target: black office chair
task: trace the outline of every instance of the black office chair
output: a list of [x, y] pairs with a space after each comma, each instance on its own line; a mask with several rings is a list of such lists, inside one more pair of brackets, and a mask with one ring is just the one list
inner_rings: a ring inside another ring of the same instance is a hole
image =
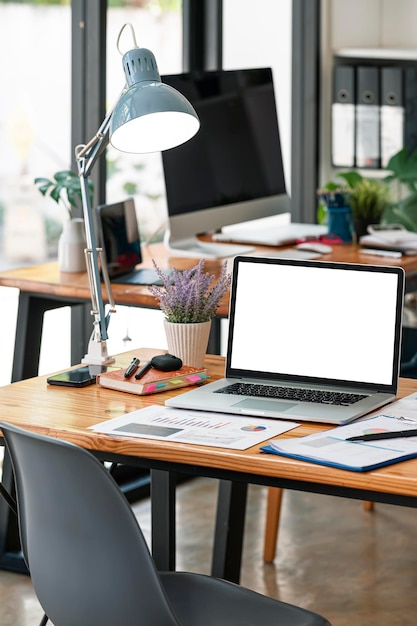
[[307, 610], [266, 597], [229, 582], [198, 574], [174, 572], [158, 573], [134, 514], [111, 475], [91, 453], [72, 444], [23, 430], [5, 423], [0, 424], [11, 459], [15, 477], [20, 532], [22, 547], [36, 593], [45, 613], [56, 626], [118, 626], [160, 626], [179, 625], [202, 626], [275, 624], [285, 626], [330, 626], [326, 619]]

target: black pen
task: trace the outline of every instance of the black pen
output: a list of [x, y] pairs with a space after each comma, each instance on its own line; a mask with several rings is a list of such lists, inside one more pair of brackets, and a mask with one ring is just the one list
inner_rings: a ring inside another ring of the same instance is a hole
[[349, 442], [360, 441], [368, 441], [397, 438], [417, 436], [417, 429], [411, 429], [407, 430], [388, 432], [372, 433], [355, 436], [346, 439], [345, 441], [351, 441]]
[[127, 368], [124, 374], [124, 378], [129, 378], [134, 374], [138, 367], [140, 363], [140, 361], [138, 358], [134, 357], [131, 362], [129, 366]]
[[152, 364], [151, 361], [148, 361], [137, 373], [135, 376], [135, 379], [140, 379], [148, 370], [152, 368]]

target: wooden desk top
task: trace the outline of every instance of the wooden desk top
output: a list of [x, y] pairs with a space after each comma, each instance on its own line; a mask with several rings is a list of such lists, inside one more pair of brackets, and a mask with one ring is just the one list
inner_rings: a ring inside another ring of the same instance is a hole
[[[56, 262], [49, 263], [0, 272], [0, 285], [17, 288], [22, 291], [46, 295], [90, 301], [90, 294], [87, 273], [61, 273]], [[342, 262], [399, 266], [403, 267], [408, 277], [417, 274], [417, 256], [413, 257], [405, 256], [399, 259], [361, 254], [358, 246], [354, 244], [334, 245], [332, 253], [322, 256], [319, 260]], [[122, 304], [153, 308], [157, 307], [155, 299], [150, 293], [147, 286], [142, 286], [122, 284], [111, 284], [116, 304]], [[168, 254], [163, 244], [154, 244], [143, 248], [143, 267], [152, 267], [153, 258], [162, 269], [173, 267], [180, 269], [185, 269], [191, 267], [197, 263], [197, 259], [172, 256]], [[224, 260], [207, 260], [206, 262], [206, 270], [215, 273], [219, 273]], [[218, 310], [219, 316], [227, 317], [228, 313], [228, 297], [225, 296]], [[256, 251], [270, 256], [272, 251], [281, 249], [258, 246]], [[103, 298], [107, 301], [107, 295], [103, 288]]]
[[[88, 449], [109, 453], [209, 468], [221, 469], [268, 477], [284, 478], [318, 484], [369, 490], [379, 492], [417, 497], [417, 458], [369, 472], [361, 473], [346, 471], [261, 453], [258, 446], [242, 451], [129, 437], [112, 437], [89, 431], [88, 427], [100, 422], [155, 403], [163, 404], [165, 399], [185, 390], [173, 391], [142, 397], [107, 389], [94, 385], [79, 389], [49, 386], [45, 375], [0, 387], [0, 419], [45, 434], [70, 441]], [[212, 380], [223, 375], [224, 357], [207, 355], [206, 364]], [[327, 425], [305, 423], [283, 436], [301, 436], [328, 429]], [[134, 354], [146, 359], [160, 351], [148, 349], [143, 349], [125, 353], [117, 358], [117, 364], [126, 367]], [[417, 380], [401, 379], [399, 397], [417, 391]]]

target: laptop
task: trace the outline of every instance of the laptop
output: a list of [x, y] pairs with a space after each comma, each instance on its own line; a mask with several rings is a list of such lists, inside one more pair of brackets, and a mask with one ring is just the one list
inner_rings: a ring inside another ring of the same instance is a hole
[[205, 385], [166, 401], [166, 405], [180, 408], [335, 424], [345, 424], [395, 399], [398, 384], [404, 283], [403, 268], [307, 260], [249, 257], [235, 257], [233, 268], [225, 378]]
[[227, 242], [246, 243], [256, 245], [263, 245], [276, 247], [294, 244], [299, 240], [309, 237], [316, 237], [326, 234], [328, 230], [327, 226], [312, 224], [291, 223], [289, 224], [271, 225], [263, 229], [255, 226], [255, 225], [250, 228], [243, 224], [240, 228], [232, 226], [223, 228], [222, 232], [213, 234], [213, 240], [219, 242]]
[[121, 283], [143, 285], [158, 285], [162, 284], [155, 270], [147, 268], [137, 268], [142, 262], [141, 243], [135, 208], [133, 199], [128, 199], [123, 201], [111, 204], [101, 205], [97, 207], [99, 239], [103, 252], [104, 261], [107, 267], [109, 278], [112, 283]]

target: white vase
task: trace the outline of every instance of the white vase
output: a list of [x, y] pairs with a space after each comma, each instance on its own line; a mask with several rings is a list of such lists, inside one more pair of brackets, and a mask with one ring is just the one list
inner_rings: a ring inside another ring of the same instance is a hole
[[58, 260], [61, 272], [86, 272], [86, 264], [84, 251], [86, 247], [86, 240], [84, 226], [84, 220], [81, 218], [74, 218], [65, 222], [63, 228], [58, 244]]
[[180, 358], [183, 362], [183, 364], [195, 367], [202, 367], [204, 363], [211, 326], [211, 320], [200, 323], [171, 323], [164, 319], [164, 324], [167, 340], [168, 352]]

